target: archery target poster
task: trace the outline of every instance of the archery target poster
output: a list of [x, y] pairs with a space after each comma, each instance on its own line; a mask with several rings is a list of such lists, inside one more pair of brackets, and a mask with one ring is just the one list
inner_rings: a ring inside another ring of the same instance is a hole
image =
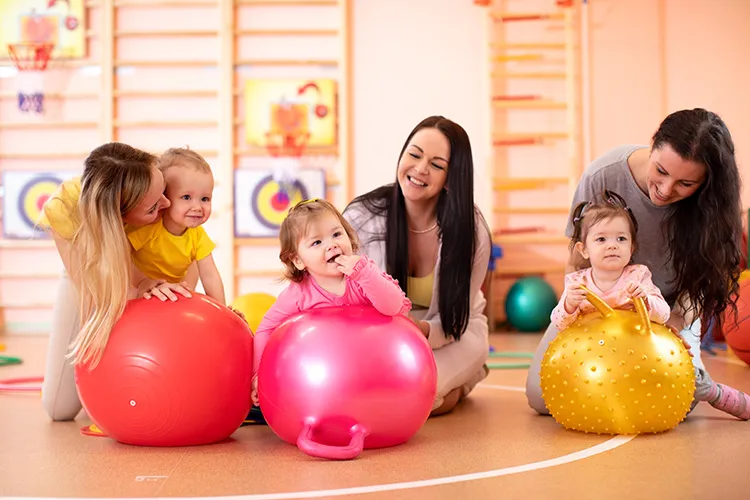
[[265, 238], [278, 236], [281, 224], [291, 208], [300, 201], [312, 198], [326, 198], [326, 173], [324, 169], [304, 169], [297, 172], [294, 179], [288, 187], [282, 187], [275, 179], [273, 169], [237, 169], [235, 173], [234, 183], [235, 187], [234, 205], [235, 219], [235, 238]]
[[34, 172], [26, 171], [5, 171], [2, 177], [3, 195], [2, 214], [3, 238], [12, 239], [49, 238], [46, 232], [36, 226], [42, 213], [42, 209], [45, 203], [56, 190], [62, 182], [79, 175], [80, 172], [71, 171], [59, 172]]

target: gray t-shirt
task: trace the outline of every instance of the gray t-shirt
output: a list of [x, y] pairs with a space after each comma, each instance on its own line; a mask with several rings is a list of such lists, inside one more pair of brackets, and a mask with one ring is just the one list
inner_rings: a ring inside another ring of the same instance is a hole
[[633, 258], [634, 263], [647, 266], [651, 272], [654, 283], [673, 306], [674, 278], [674, 269], [669, 260], [668, 242], [667, 235], [663, 233], [661, 223], [668, 213], [667, 207], [657, 207], [650, 200], [647, 194], [643, 193], [636, 183], [628, 166], [628, 158], [636, 150], [650, 147], [643, 145], [625, 145], [614, 148], [593, 161], [583, 173], [575, 192], [566, 229], [566, 235], [571, 238], [573, 232], [572, 215], [574, 208], [582, 201], [587, 201], [607, 190], [613, 191], [622, 196], [632, 211], [638, 223], [638, 249]]

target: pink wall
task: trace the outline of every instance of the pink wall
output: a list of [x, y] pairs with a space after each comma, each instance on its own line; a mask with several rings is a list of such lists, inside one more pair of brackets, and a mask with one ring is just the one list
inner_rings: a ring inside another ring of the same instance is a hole
[[[750, 97], [747, 92], [750, 54], [750, 32], [747, 28], [747, 21], [750, 17], [750, 2], [734, 0], [717, 0], [712, 2], [690, 0], [591, 0], [588, 7], [591, 20], [591, 155], [596, 156], [617, 145], [628, 142], [647, 143], [661, 121], [668, 113], [684, 108], [703, 107], [719, 114], [726, 122], [733, 136], [741, 172], [747, 172], [750, 161]], [[743, 186], [743, 205], [750, 205], [750, 185]]]

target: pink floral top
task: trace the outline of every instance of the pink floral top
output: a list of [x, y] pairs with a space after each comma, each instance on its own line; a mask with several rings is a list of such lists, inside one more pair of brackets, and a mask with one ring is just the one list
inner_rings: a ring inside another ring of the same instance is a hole
[[274, 330], [289, 317], [308, 310], [328, 307], [354, 305], [371, 305], [381, 313], [388, 316], [408, 315], [412, 305], [401, 289], [396, 280], [386, 273], [382, 272], [373, 261], [364, 255], [355, 265], [351, 276], [346, 278], [346, 291], [340, 297], [324, 289], [309, 275], [300, 283], [293, 282], [281, 292], [273, 305], [267, 312], [259, 325], [254, 337], [254, 355], [253, 378], [257, 375], [261, 358], [267, 342]]
[[551, 320], [559, 332], [571, 325], [579, 315], [595, 311], [589, 300], [584, 300], [576, 311], [569, 315], [565, 309], [565, 302], [567, 290], [582, 283], [609, 305], [616, 309], [634, 309], [630, 296], [625, 292], [630, 282], [637, 282], [644, 285], [646, 296], [645, 302], [650, 311], [650, 317], [653, 322], [664, 324], [669, 319], [671, 311], [669, 306], [659, 289], [653, 284], [650, 270], [645, 266], [638, 264], [625, 267], [620, 277], [612, 288], [604, 292], [597, 287], [592, 277], [592, 268], [588, 268], [565, 275], [565, 289], [558, 304], [551, 313]]

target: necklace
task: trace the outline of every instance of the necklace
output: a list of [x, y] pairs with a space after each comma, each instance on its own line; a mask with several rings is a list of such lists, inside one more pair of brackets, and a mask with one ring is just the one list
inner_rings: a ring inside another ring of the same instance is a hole
[[422, 234], [427, 233], [433, 230], [438, 226], [438, 222], [436, 220], [435, 224], [427, 229], [423, 230], [414, 230], [410, 228], [409, 227], [410, 232], [414, 233], [415, 234]]

